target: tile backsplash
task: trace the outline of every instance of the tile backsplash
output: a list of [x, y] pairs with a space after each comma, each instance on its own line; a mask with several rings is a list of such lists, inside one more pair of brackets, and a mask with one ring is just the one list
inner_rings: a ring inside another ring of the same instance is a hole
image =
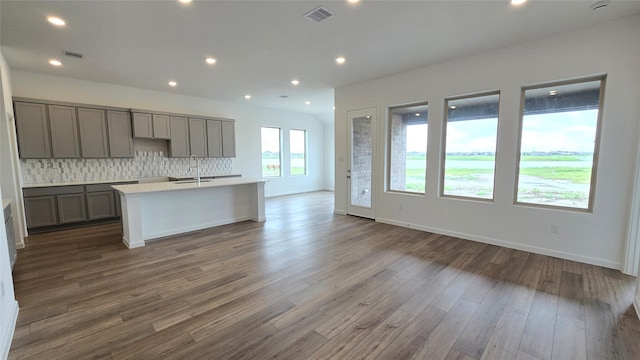
[[[55, 182], [94, 180], [137, 179], [172, 176], [177, 177], [195, 175], [195, 170], [189, 170], [189, 165], [195, 165], [195, 160], [188, 158], [167, 158], [164, 151], [135, 151], [135, 158], [120, 159], [21, 159], [23, 183], [28, 184], [35, 184]], [[200, 165], [201, 173], [207, 175], [230, 174], [232, 170], [232, 158], [200, 158]]]

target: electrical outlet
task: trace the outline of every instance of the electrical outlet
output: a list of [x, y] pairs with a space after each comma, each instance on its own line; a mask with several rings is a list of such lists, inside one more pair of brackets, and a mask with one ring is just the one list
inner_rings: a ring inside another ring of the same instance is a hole
[[561, 234], [560, 233], [560, 229], [559, 225], [555, 224], [552, 224], [551, 227], [551, 233], [557, 235]]

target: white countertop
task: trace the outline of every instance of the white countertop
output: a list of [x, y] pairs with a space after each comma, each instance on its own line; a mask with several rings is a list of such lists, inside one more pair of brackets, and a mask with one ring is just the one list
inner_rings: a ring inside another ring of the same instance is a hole
[[221, 178], [223, 179], [202, 180], [199, 186], [196, 182], [182, 182], [178, 181], [171, 182], [149, 183], [145, 183], [111, 186], [116, 190], [126, 195], [131, 194], [145, 193], [171, 191], [182, 190], [228, 186], [242, 185], [247, 184], [263, 183], [267, 181], [263, 179], [235, 178]]
[[76, 185], [99, 184], [103, 184], [123, 182], [140, 181], [140, 179], [126, 178], [121, 179], [101, 180], [87, 180], [77, 181], [55, 182], [44, 183], [30, 184], [23, 184], [21, 188], [34, 188], [44, 187], [67, 186]]

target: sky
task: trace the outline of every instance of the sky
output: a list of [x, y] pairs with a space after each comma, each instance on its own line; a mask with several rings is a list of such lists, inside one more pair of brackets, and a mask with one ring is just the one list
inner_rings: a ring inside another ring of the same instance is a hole
[[[568, 112], [524, 116], [521, 151], [526, 152], [536, 151], [545, 152], [558, 151], [593, 152], [596, 131], [598, 110]], [[447, 124], [447, 141], [446, 148], [447, 152], [494, 152], [496, 148], [497, 128], [497, 118], [476, 120], [458, 121]], [[425, 139], [428, 125], [413, 125], [407, 133], [407, 151], [425, 152]]]

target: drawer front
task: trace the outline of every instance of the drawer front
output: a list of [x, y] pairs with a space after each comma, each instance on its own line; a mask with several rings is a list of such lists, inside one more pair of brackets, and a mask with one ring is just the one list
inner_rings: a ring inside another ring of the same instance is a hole
[[61, 186], [47, 187], [31, 188], [27, 188], [23, 189], [23, 193], [24, 197], [44, 196], [65, 194], [84, 193], [84, 185], [73, 185], [69, 186]]
[[95, 192], [114, 191], [111, 187], [112, 184], [108, 183], [110, 184], [94, 184], [86, 185], [86, 192], [88, 193]]

